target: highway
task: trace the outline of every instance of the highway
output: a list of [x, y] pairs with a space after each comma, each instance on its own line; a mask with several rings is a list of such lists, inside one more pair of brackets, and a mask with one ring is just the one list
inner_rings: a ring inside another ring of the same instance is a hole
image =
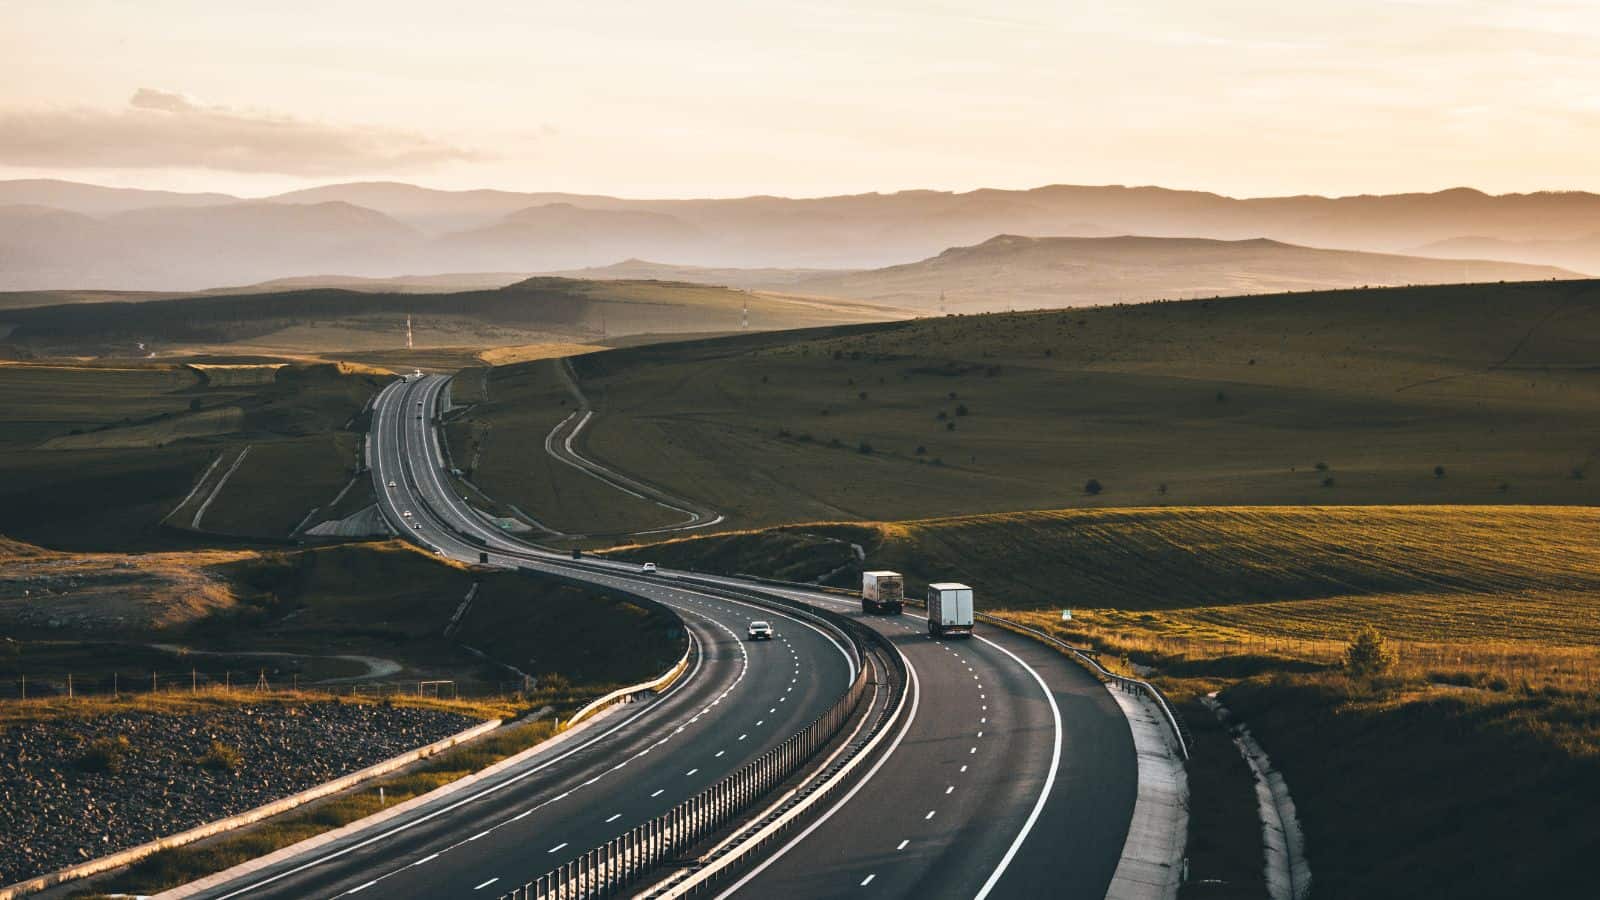
[[[640, 579], [627, 569], [572, 572], [558, 562], [496, 555], [494, 563], [555, 571], [638, 593], [671, 606], [681, 615], [699, 652], [685, 679], [656, 701], [618, 707], [555, 748], [454, 795], [357, 834], [201, 892], [202, 897], [336, 897], [359, 892], [396, 897], [490, 897], [673, 806], [800, 729], [845, 690], [857, 664], [844, 643], [812, 625], [772, 611], [724, 599], [661, 579]], [[390, 385], [374, 407], [372, 463], [386, 517], [408, 536], [459, 559], [476, 561], [478, 549], [454, 536], [434, 510], [454, 511], [435, 464], [437, 447], [429, 423], [442, 381]], [[753, 645], [743, 639], [749, 620], [772, 620], [778, 639]]]
[[[261, 871], [203, 896], [332, 897], [371, 889], [374, 896], [493, 897], [660, 812], [793, 732], [843, 691], [856, 664], [847, 650], [814, 625], [696, 590], [696, 586], [730, 586], [788, 597], [852, 615], [885, 635], [903, 655], [910, 673], [909, 716], [893, 733], [888, 752], [805, 828], [776, 843], [755, 869], [715, 888], [715, 897], [1103, 897], [1121, 853], [1137, 789], [1136, 759], [1128, 725], [1112, 698], [1091, 676], [1045, 645], [987, 627], [970, 640], [933, 640], [915, 614], [867, 617], [840, 595], [667, 570], [644, 577], [631, 564], [602, 560], [573, 561], [522, 543], [491, 526], [449, 489], [433, 421], [445, 378], [428, 376], [385, 388], [375, 405], [370, 458], [386, 517], [408, 537], [456, 559], [477, 561], [480, 547], [459, 536], [471, 533], [489, 549], [490, 562], [565, 574], [647, 595], [677, 609], [702, 652], [690, 677], [653, 704], [623, 707], [568, 744], [477, 786], [462, 799], [430, 804], [408, 817]], [[754, 646], [740, 640], [748, 620], [773, 619], [781, 639]]]

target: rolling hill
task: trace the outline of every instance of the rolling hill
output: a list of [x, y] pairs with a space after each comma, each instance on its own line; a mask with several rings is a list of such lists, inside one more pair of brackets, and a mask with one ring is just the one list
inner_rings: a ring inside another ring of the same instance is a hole
[[970, 312], [1012, 308], [1055, 308], [1125, 301], [1204, 296], [1222, 296], [1355, 287], [1577, 277], [1572, 272], [1558, 268], [1476, 260], [1454, 261], [1296, 246], [1265, 239], [1226, 241], [1188, 238], [1116, 237], [1111, 238], [1029, 237], [1002, 234], [978, 245], [954, 248], [920, 262], [874, 270], [806, 277], [778, 285], [790, 290], [929, 310], [943, 302], [946, 309]]
[[[1388, 196], [1239, 198], [1155, 187], [1053, 185], [1027, 190], [921, 191], [814, 198], [636, 199], [559, 193], [434, 190], [396, 182], [335, 184], [253, 200], [214, 194], [178, 194], [33, 180], [0, 182], [0, 207], [43, 207], [93, 220], [62, 218], [41, 232], [13, 211], [0, 217], [0, 289], [103, 289], [188, 290], [321, 273], [369, 277], [435, 272], [498, 271], [563, 271], [629, 259], [650, 259], [709, 268], [854, 269], [891, 266], [1006, 234], [1084, 237], [1139, 235], [1235, 241], [1260, 237], [1304, 246], [1397, 253], [1473, 236], [1487, 240], [1485, 257], [1590, 270], [1600, 261], [1587, 250], [1553, 257], [1548, 243], [1588, 240], [1600, 218], [1600, 195], [1577, 192], [1491, 195], [1468, 189]], [[185, 246], [189, 235], [217, 239]], [[255, 253], [237, 241], [263, 241]], [[1446, 243], [1440, 254], [1462, 255]]]
[[888, 320], [908, 313], [854, 302], [784, 297], [702, 285], [652, 281], [596, 281], [535, 277], [493, 290], [422, 293], [320, 289], [254, 294], [200, 295], [129, 302], [84, 303], [10, 310], [0, 313], [0, 325], [10, 326], [0, 345], [21, 356], [71, 353], [131, 355], [136, 344], [163, 355], [203, 351], [241, 353], [345, 353], [338, 358], [357, 359], [360, 352], [405, 348], [407, 316], [413, 317], [416, 331], [426, 336], [416, 346], [483, 348], [558, 341], [578, 342], [625, 335], [740, 331], [746, 308], [751, 328], [762, 330]]

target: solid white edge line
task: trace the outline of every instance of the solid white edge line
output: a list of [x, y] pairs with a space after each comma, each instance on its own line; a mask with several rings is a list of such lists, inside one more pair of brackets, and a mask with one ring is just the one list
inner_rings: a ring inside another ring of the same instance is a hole
[[772, 853], [757, 866], [724, 891], [716, 895], [716, 900], [731, 896], [785, 855], [846, 805], [878, 772], [894, 754], [906, 736], [915, 720], [920, 704], [920, 681], [915, 668], [898, 648], [897, 653], [906, 667], [909, 675], [912, 692], [912, 702], [908, 717], [893, 741], [884, 753], [855, 785], [828, 810], [809, 826], [784, 845]]
[[1051, 763], [1045, 783], [1027, 820], [999, 864], [973, 899], [984, 900], [995, 887], [1018, 852], [1040, 816], [1048, 800], [1058, 772], [1063, 741], [1062, 719], [1059, 708], [1049, 687], [1039, 673], [1009, 650], [980, 635], [973, 636], [1005, 654], [1030, 674], [1046, 697], [1052, 714], [1054, 729], [1054, 738]]

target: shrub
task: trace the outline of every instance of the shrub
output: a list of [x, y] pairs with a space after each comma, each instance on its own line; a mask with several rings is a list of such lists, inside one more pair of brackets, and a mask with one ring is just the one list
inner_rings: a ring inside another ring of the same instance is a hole
[[936, 416], [936, 420], [942, 421], [946, 420], [950, 417], [947, 412], [941, 409]]
[[115, 737], [102, 737], [91, 740], [75, 762], [81, 771], [113, 774], [121, 771], [131, 748], [129, 741], [125, 736], [120, 735]]
[[956, 406], [955, 414], [960, 417], [963, 417], [969, 415], [969, 408], [964, 404]]
[[858, 452], [865, 455], [871, 455], [874, 451], [872, 445], [863, 439], [858, 445]]
[[867, 391], [862, 391], [858, 393], [858, 399], [863, 400], [867, 400], [869, 395]]
[[1343, 662], [1349, 673], [1360, 676], [1374, 676], [1383, 674], [1392, 668], [1396, 658], [1393, 650], [1388, 647], [1386, 641], [1376, 628], [1369, 624], [1361, 627], [1353, 636], [1344, 653]]
[[1091, 495], [1097, 495], [1101, 493], [1103, 489], [1102, 485], [1096, 478], [1089, 478], [1084, 485], [1084, 493]]
[[1446, 472], [1445, 468], [1441, 465], [1436, 465], [1433, 469], [1433, 474], [1436, 479], [1441, 479], [1445, 476]]
[[1314, 467], [1317, 471], [1324, 472], [1328, 471], [1329, 465], [1323, 461], [1319, 461], [1314, 464]]
[[923, 445], [918, 445], [914, 451], [916, 455], [921, 456], [927, 453], [926, 447]]
[[235, 772], [242, 766], [242, 758], [238, 750], [223, 742], [214, 740], [206, 752], [195, 760], [196, 765], [217, 771]]
[[956, 430], [956, 423], [953, 421], [949, 421], [946, 425], [947, 431], [952, 431]]
[[1161, 495], [1165, 495], [1168, 491], [1168, 487], [1166, 483], [1160, 483], [1157, 488], [1157, 493]]
[[1220, 404], [1227, 402], [1228, 397], [1226, 393], [1222, 391], [1218, 391], [1215, 396], [1216, 402]]
[[1330, 475], [1324, 477], [1321, 481], [1321, 486], [1325, 488], [1331, 488], [1335, 483], [1334, 477]]

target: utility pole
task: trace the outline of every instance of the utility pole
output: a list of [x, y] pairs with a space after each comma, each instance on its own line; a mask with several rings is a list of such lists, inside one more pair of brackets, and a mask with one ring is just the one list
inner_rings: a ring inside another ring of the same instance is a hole
[[410, 350], [414, 348], [414, 344], [412, 322], [412, 317], [408, 313], [406, 324], [406, 349]]
[[741, 315], [741, 330], [748, 330], [749, 326], [749, 308], [748, 299], [746, 298], [743, 303]]

